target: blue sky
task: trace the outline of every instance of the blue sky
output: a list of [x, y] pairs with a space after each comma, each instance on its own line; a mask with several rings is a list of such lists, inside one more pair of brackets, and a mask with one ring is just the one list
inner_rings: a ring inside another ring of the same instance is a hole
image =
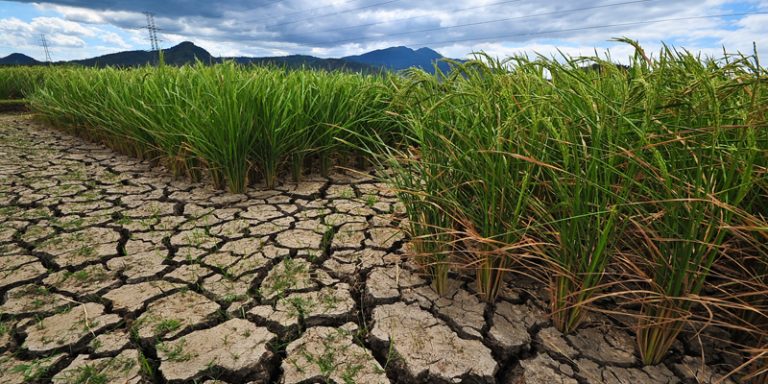
[[[45, 34], [54, 52], [62, 55], [57, 59], [65, 59], [91, 56], [92, 50], [96, 50], [100, 53], [134, 48], [141, 49], [141, 41], [136, 41], [132, 44], [126, 42], [131, 36], [125, 29], [107, 23], [103, 24], [91, 25], [69, 21], [62, 13], [53, 9], [41, 7], [29, 4], [4, 1], [0, 1], [0, 34], [5, 33], [5, 29], [10, 27], [23, 28], [21, 32], [16, 31], [0, 38], [0, 56], [4, 56], [8, 53], [17, 51], [42, 59], [43, 51], [39, 44], [41, 34]], [[21, 21], [19, 26], [16, 20]]]
[[576, 2], [569, 0], [419, 0], [238, 0], [220, 1], [198, 0], [53, 0], [46, 2], [0, 0], [0, 58], [16, 51], [41, 59], [40, 35], [45, 33], [54, 60], [77, 59], [130, 49], [149, 49], [143, 11], [155, 13], [163, 48], [185, 41], [193, 41], [216, 56], [309, 54], [324, 57], [338, 57], [391, 46], [404, 45], [416, 48], [427, 45], [449, 57], [465, 57], [472, 52], [481, 50], [500, 57], [521, 53], [553, 55], [560, 51], [573, 56], [607, 50], [618, 60], [630, 54], [630, 47], [610, 41], [613, 37], [626, 36], [640, 41], [648, 51], [657, 50], [663, 42], [708, 54], [719, 54], [724, 45], [728, 51], [752, 52], [752, 41], [768, 53], [768, 0], [592, 0]]

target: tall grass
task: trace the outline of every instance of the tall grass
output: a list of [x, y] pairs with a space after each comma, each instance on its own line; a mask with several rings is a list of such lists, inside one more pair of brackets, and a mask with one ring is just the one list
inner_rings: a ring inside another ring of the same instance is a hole
[[745, 382], [755, 384], [768, 383], [768, 217], [764, 214], [752, 215], [747, 213], [741, 220], [741, 225], [732, 229], [738, 240], [739, 251], [736, 255], [736, 261], [717, 268], [718, 277], [724, 282], [716, 287], [725, 292], [725, 296], [735, 298], [735, 310], [720, 316], [722, 322], [728, 324], [738, 324], [743, 329], [738, 340], [747, 351], [748, 360], [744, 365], [746, 369]]
[[281, 174], [290, 164], [294, 180], [300, 179], [305, 159], [316, 156], [327, 173], [333, 155], [344, 150], [339, 141], [345, 129], [365, 131], [369, 121], [384, 131], [390, 128], [372, 116], [383, 115], [388, 88], [378, 85], [386, 82], [384, 77], [366, 77], [354, 74], [301, 71], [286, 71], [270, 68], [244, 68], [228, 62], [222, 65], [148, 68], [133, 70], [105, 69], [71, 69], [52, 73], [45, 85], [31, 97], [34, 108], [52, 121], [77, 133], [101, 140], [123, 152], [160, 161], [177, 174], [198, 178], [207, 174], [215, 185], [241, 193], [258, 178], [273, 188]]
[[756, 107], [748, 88], [753, 76], [743, 59], [728, 63], [705, 61], [687, 52], [678, 52], [666, 47], [651, 67], [638, 64], [637, 70], [650, 85], [645, 93], [643, 145], [638, 152], [643, 166], [643, 188], [638, 192], [639, 209], [634, 220], [639, 236], [637, 260], [648, 265], [639, 268], [648, 274], [650, 295], [643, 303], [643, 318], [639, 325], [638, 340], [643, 361], [647, 364], [656, 364], [663, 359], [685, 323], [685, 319], [704, 288], [710, 271], [725, 250], [728, 234], [726, 228], [733, 223], [734, 211], [754, 187], [755, 163], [761, 150], [757, 145], [757, 127], [747, 114]]
[[432, 257], [426, 257], [428, 267], [434, 274], [435, 285], [442, 291], [447, 274], [447, 266], [458, 261], [447, 261], [447, 252], [454, 249], [462, 255], [464, 266], [475, 270], [478, 293], [487, 301], [493, 301], [498, 294], [504, 272], [511, 266], [510, 254], [522, 254], [529, 248], [531, 239], [525, 234], [529, 221], [529, 199], [534, 188], [535, 154], [527, 153], [538, 148], [528, 145], [539, 137], [538, 125], [528, 123], [530, 110], [506, 108], [513, 102], [517, 81], [526, 79], [512, 76], [502, 81], [507, 75], [501, 68], [492, 68], [476, 63], [459, 66], [450, 76], [439, 72], [437, 78], [420, 71], [410, 73], [412, 84], [402, 90], [398, 103], [404, 111], [401, 117], [410, 140], [418, 145], [409, 153], [399, 153], [398, 158], [406, 161], [393, 164], [397, 175], [394, 180], [409, 211], [411, 230], [420, 254], [432, 252]]
[[[551, 270], [550, 285], [553, 322], [558, 329], [565, 333], [574, 332], [584, 317], [583, 307], [601, 287], [606, 268], [616, 248], [616, 235], [621, 232], [621, 224], [636, 168], [623, 152], [630, 146], [637, 127], [629, 117], [635, 108], [629, 97], [631, 90], [627, 72], [610, 63], [593, 58], [587, 61], [579, 60], [547, 63], [547, 69], [552, 75], [550, 97], [555, 106], [550, 109], [551, 118], [548, 123], [546, 161], [551, 165], [541, 177], [543, 208], [537, 216], [540, 221], [548, 224], [554, 237], [551, 241], [555, 246], [546, 248], [546, 260]], [[596, 65], [597, 70], [583, 70], [589, 64]]]
[[21, 99], [35, 90], [44, 80], [45, 74], [54, 70], [50, 68], [13, 66], [11, 67], [0, 67], [0, 100], [5, 99]]
[[[428, 270], [439, 291], [450, 271], [474, 270], [479, 294], [492, 302], [507, 270], [529, 268], [550, 283], [553, 322], [562, 332], [573, 332], [607, 287], [606, 296], [625, 298], [642, 304], [637, 326], [638, 345], [646, 365], [661, 362], [682, 329], [718, 301], [723, 313], [744, 292], [710, 300], [705, 296], [715, 280], [710, 271], [734, 259], [734, 226], [739, 225], [743, 212], [764, 214], [766, 207], [766, 162], [768, 154], [764, 84], [765, 70], [754, 62], [754, 56], [728, 56], [716, 61], [666, 47], [652, 60], [633, 41], [623, 40], [635, 46], [637, 53], [625, 68], [600, 57], [551, 59], [518, 57], [500, 62], [483, 56], [480, 61], [457, 65], [453, 73], [431, 76], [415, 70], [409, 74], [410, 84], [399, 91], [393, 108], [411, 144], [410, 151], [385, 150], [388, 168], [394, 169], [392, 180], [408, 210], [411, 235], [418, 240], [415, 254]], [[750, 278], [737, 272], [732, 279]]]

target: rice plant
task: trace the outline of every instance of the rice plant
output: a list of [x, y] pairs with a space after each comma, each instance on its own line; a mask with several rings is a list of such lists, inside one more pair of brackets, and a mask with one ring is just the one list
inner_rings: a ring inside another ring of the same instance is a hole
[[718, 312], [718, 318], [725, 328], [735, 329], [739, 335], [737, 339], [739, 347], [747, 357], [747, 361], [741, 366], [734, 369], [744, 371], [743, 379], [744, 383], [762, 384], [768, 382], [768, 219], [762, 214], [754, 214], [741, 210], [738, 225], [728, 228], [734, 236], [734, 250], [732, 258], [716, 266], [714, 271], [718, 284], [710, 284], [709, 289], [715, 292], [723, 292], [732, 308]]
[[342, 73], [315, 72], [303, 70], [290, 72], [272, 68], [244, 68], [231, 63], [207, 67], [199, 63], [192, 66], [130, 69], [68, 69], [50, 74], [50, 80], [31, 97], [34, 108], [55, 124], [87, 137], [102, 141], [122, 152], [163, 163], [176, 174], [198, 179], [207, 174], [215, 186], [242, 193], [259, 175], [267, 187], [274, 187], [283, 169], [290, 164], [295, 181], [299, 180], [304, 160], [317, 156], [322, 164], [321, 169], [327, 174], [332, 153], [343, 150], [340, 140], [344, 129], [363, 130], [369, 121], [380, 123], [386, 103], [388, 88], [374, 86], [384, 82], [384, 78]]
[[[438, 72], [438, 78], [431, 78], [423, 72], [415, 71], [411, 74], [414, 84], [404, 90], [406, 95], [404, 123], [407, 137], [418, 146], [413, 153], [418, 163], [405, 169], [416, 174], [415, 179], [398, 178], [400, 185], [405, 180], [406, 203], [414, 211], [409, 213], [412, 229], [421, 240], [420, 253], [436, 247], [431, 266], [446, 266], [445, 253], [453, 248], [459, 266], [475, 271], [478, 293], [487, 301], [493, 301], [499, 292], [504, 274], [508, 271], [513, 259], [527, 251], [532, 240], [525, 235], [530, 222], [529, 206], [537, 170], [535, 147], [528, 145], [539, 137], [538, 126], [519, 123], [527, 118], [526, 111], [512, 108], [516, 82], [525, 78], [509, 78], [505, 72], [474, 62], [457, 68], [454, 72], [448, 75]], [[446, 270], [433, 270], [439, 287], [444, 285]], [[455, 239], [448, 242], [448, 234]]]
[[[716, 62], [666, 48], [654, 62], [636, 44], [637, 54], [628, 67], [617, 66], [597, 57], [561, 60], [516, 58], [501, 62], [489, 59], [464, 65], [451, 74], [438, 73], [434, 78], [414, 70], [395, 108], [413, 149], [389, 152], [394, 182], [408, 211], [412, 235], [419, 249], [414, 253], [429, 270], [437, 289], [442, 289], [447, 272], [428, 268], [438, 264], [475, 272], [479, 293], [490, 302], [495, 297], [503, 274], [528, 254], [539, 252], [541, 273], [550, 277], [553, 322], [561, 331], [570, 332], [580, 325], [586, 307], [599, 298], [599, 292], [610, 284], [614, 297], [625, 280], [648, 282], [648, 287], [628, 286], [626, 293], [644, 304], [638, 326], [638, 340], [645, 363], [657, 364], [693, 315], [712, 269], [732, 246], [728, 230], [738, 209], [765, 207], [765, 124], [765, 110], [761, 108], [759, 69], [742, 56]], [[605, 272], [616, 252], [626, 253], [633, 250], [632, 266], [622, 271], [640, 271], [642, 276], [622, 275], [605, 280]]]
[[[441, 295], [446, 294], [449, 287], [449, 275], [453, 263], [452, 254], [454, 250], [456, 238], [456, 233], [452, 230], [455, 222], [450, 213], [444, 210], [447, 205], [446, 199], [450, 192], [442, 190], [445, 186], [434, 181], [439, 180], [439, 176], [430, 176], [441, 172], [441, 167], [437, 164], [418, 161], [413, 161], [414, 153], [401, 157], [401, 163], [391, 165], [395, 173], [393, 180], [401, 200], [405, 207], [408, 215], [408, 226], [407, 231], [411, 239], [411, 252], [417, 263], [423, 266], [431, 278], [432, 285], [436, 292]], [[421, 179], [419, 175], [426, 175], [430, 175]]]
[[743, 86], [735, 86], [731, 76], [740, 76], [742, 81], [752, 75], [740, 72], [739, 62], [721, 64], [702, 60], [687, 52], [677, 52], [665, 47], [657, 61], [645, 68], [645, 80], [653, 84], [645, 95], [644, 146], [641, 151], [643, 178], [646, 188], [639, 192], [640, 209], [634, 221], [639, 235], [638, 259], [647, 263], [650, 296], [644, 299], [643, 316], [638, 327], [638, 341], [644, 364], [657, 364], [664, 358], [682, 328], [705, 284], [710, 271], [725, 250], [727, 235], [725, 228], [732, 224], [734, 211], [752, 188], [755, 162], [760, 153], [756, 140], [757, 127], [744, 119], [751, 102]]
[[34, 67], [14, 67], [8, 67], [0, 68], [0, 100], [7, 99], [21, 99], [30, 94], [44, 81], [45, 74], [55, 69], [50, 68]]
[[[564, 63], [550, 62], [547, 67], [552, 75], [550, 118], [543, 123], [548, 129], [547, 161], [550, 165], [542, 177], [543, 198], [546, 202], [538, 217], [552, 228], [554, 246], [546, 247], [546, 263], [551, 268], [550, 281], [552, 313], [554, 325], [563, 333], [575, 331], [584, 316], [584, 307], [601, 288], [606, 267], [609, 263], [616, 246], [616, 234], [620, 232], [621, 215], [628, 199], [634, 167], [622, 152], [630, 143], [635, 127], [635, 123], [626, 117], [634, 107], [628, 97], [630, 91], [627, 73], [612, 63], [591, 58], [587, 63], [581, 60], [569, 60]], [[599, 65], [599, 70], [585, 70], [586, 64]]]

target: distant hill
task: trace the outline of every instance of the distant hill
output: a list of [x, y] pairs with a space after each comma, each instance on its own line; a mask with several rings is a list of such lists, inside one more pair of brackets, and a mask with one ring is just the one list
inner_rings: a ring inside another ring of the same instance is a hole
[[0, 65], [36, 65], [41, 63], [35, 59], [23, 54], [18, 53], [14, 53], [10, 55], [0, 59]]
[[240, 64], [269, 65], [293, 69], [304, 68], [319, 69], [331, 71], [340, 70], [369, 73], [382, 71], [380, 67], [338, 59], [326, 59], [305, 55], [289, 55], [291, 56], [254, 58], [255, 57], [243, 57], [225, 58], [221, 60], [233, 60]]
[[[418, 67], [432, 73], [436, 62], [443, 71], [448, 70], [448, 64], [443, 62], [437, 62], [444, 57], [430, 48], [423, 48], [416, 50], [405, 47], [395, 47], [374, 51], [361, 55], [327, 59], [304, 55], [294, 55], [279, 57], [245, 57], [215, 58], [207, 51], [191, 42], [183, 42], [173, 47], [163, 50], [165, 62], [170, 65], [180, 65], [189, 64], [199, 61], [206, 64], [218, 63], [227, 60], [233, 60], [241, 64], [270, 65], [292, 69], [301, 68], [323, 69], [332, 71], [339, 70], [368, 73], [376, 73], [385, 70], [392, 70], [396, 71], [414, 67]], [[157, 64], [159, 56], [157, 52], [139, 50], [114, 53], [87, 59], [56, 63], [57, 65], [72, 64], [93, 67], [103, 67], [107, 66], [122, 67], [132, 67]], [[42, 63], [22, 54], [15, 53], [0, 60], [0, 65], [38, 65]]]
[[450, 68], [447, 63], [438, 61], [444, 58], [441, 54], [429, 48], [423, 48], [416, 50], [402, 46], [398, 46], [369, 52], [361, 55], [344, 57], [343, 60], [377, 66], [381, 66], [391, 70], [397, 71], [414, 67], [418, 67], [433, 74], [436, 63], [442, 71], [446, 71]]
[[[81, 60], [77, 60], [68, 62], [85, 66], [90, 66], [103, 67], [107, 66], [128, 67], [142, 66], [148, 64], [157, 65], [159, 56], [157, 52], [149, 51], [127, 51]], [[207, 51], [191, 42], [183, 42], [173, 47], [163, 50], [165, 62], [170, 65], [182, 65], [194, 62], [198, 60], [204, 63], [211, 63], [214, 59]]]

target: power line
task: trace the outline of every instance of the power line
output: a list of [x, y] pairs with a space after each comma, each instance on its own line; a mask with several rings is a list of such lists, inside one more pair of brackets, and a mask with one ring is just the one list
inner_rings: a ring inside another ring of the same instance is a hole
[[441, 27], [437, 27], [426, 29], [388, 34], [380, 36], [351, 39], [345, 39], [322, 43], [324, 45], [334, 45], [342, 43], [364, 41], [379, 39], [383, 37], [388, 37], [430, 32], [474, 26], [497, 23], [501, 22], [524, 19], [542, 16], [546, 16], [560, 14], [565, 14], [589, 10], [613, 7], [634, 4], [645, 3], [659, 0], [635, 0], [624, 2], [572, 9], [568, 10], [547, 12], [542, 13], [511, 17], [477, 22]]
[[516, 37], [537, 36], [542, 35], [581, 31], [608, 28], [658, 23], [676, 21], [681, 21], [702, 19], [726, 17], [731, 17], [755, 15], [768, 15], [768, 12], [745, 12], [743, 13], [738, 13], [711, 15], [696, 16], [673, 18], [659, 19], [604, 25], [600, 25], [567, 29], [543, 31], [535, 32], [512, 34], [490, 36], [478, 38], [458, 39], [439, 41], [412, 43], [410, 44], [414, 46], [423, 46], [439, 44], [448, 44], [462, 42], [505, 39]]
[[[331, 6], [323, 6], [319, 7], [311, 8], [309, 9], [296, 11], [283, 14], [280, 16], [284, 17], [292, 15], [307, 13], [326, 8], [328, 8]], [[360, 0], [347, 0], [336, 5], [341, 5], [356, 2]], [[270, 4], [264, 4], [266, 5], [270, 5], [273, 3], [268, 3]], [[277, 2], [281, 1], [283, 0], [280, 0]]]
[[[350, 9], [335, 12], [294, 20], [293, 21], [267, 25], [265, 26], [266, 28], [273, 27], [289, 25], [299, 23], [299, 22], [312, 20], [326, 17], [330, 16], [334, 16], [346, 13], [372, 8], [397, 2], [402, 0], [390, 0]], [[309, 11], [302, 11], [298, 13], [304, 13]], [[319, 7], [319, 9], [326, 8], [328, 7]]]
[[[371, 26], [386, 24], [389, 24], [397, 22], [412, 20], [424, 17], [423, 15], [418, 15], [420, 16], [416, 16], [398, 19], [384, 21], [371, 23], [357, 25], [337, 28], [326, 30], [320, 32], [332, 32]], [[499, 2], [470, 7], [450, 10], [446, 12], [453, 13], [464, 12], [470, 10], [474, 10], [479, 9], [523, 1], [524, 0], [508, 0]]]
[[288, 0], [273, 0], [275, 1], [271, 1], [261, 4], [261, 6], [266, 6], [282, 2], [287, 1]]
[[44, 50], [46, 63], [51, 63], [52, 61], [51, 57], [47, 40], [44, 34], [41, 34], [41, 44]]

